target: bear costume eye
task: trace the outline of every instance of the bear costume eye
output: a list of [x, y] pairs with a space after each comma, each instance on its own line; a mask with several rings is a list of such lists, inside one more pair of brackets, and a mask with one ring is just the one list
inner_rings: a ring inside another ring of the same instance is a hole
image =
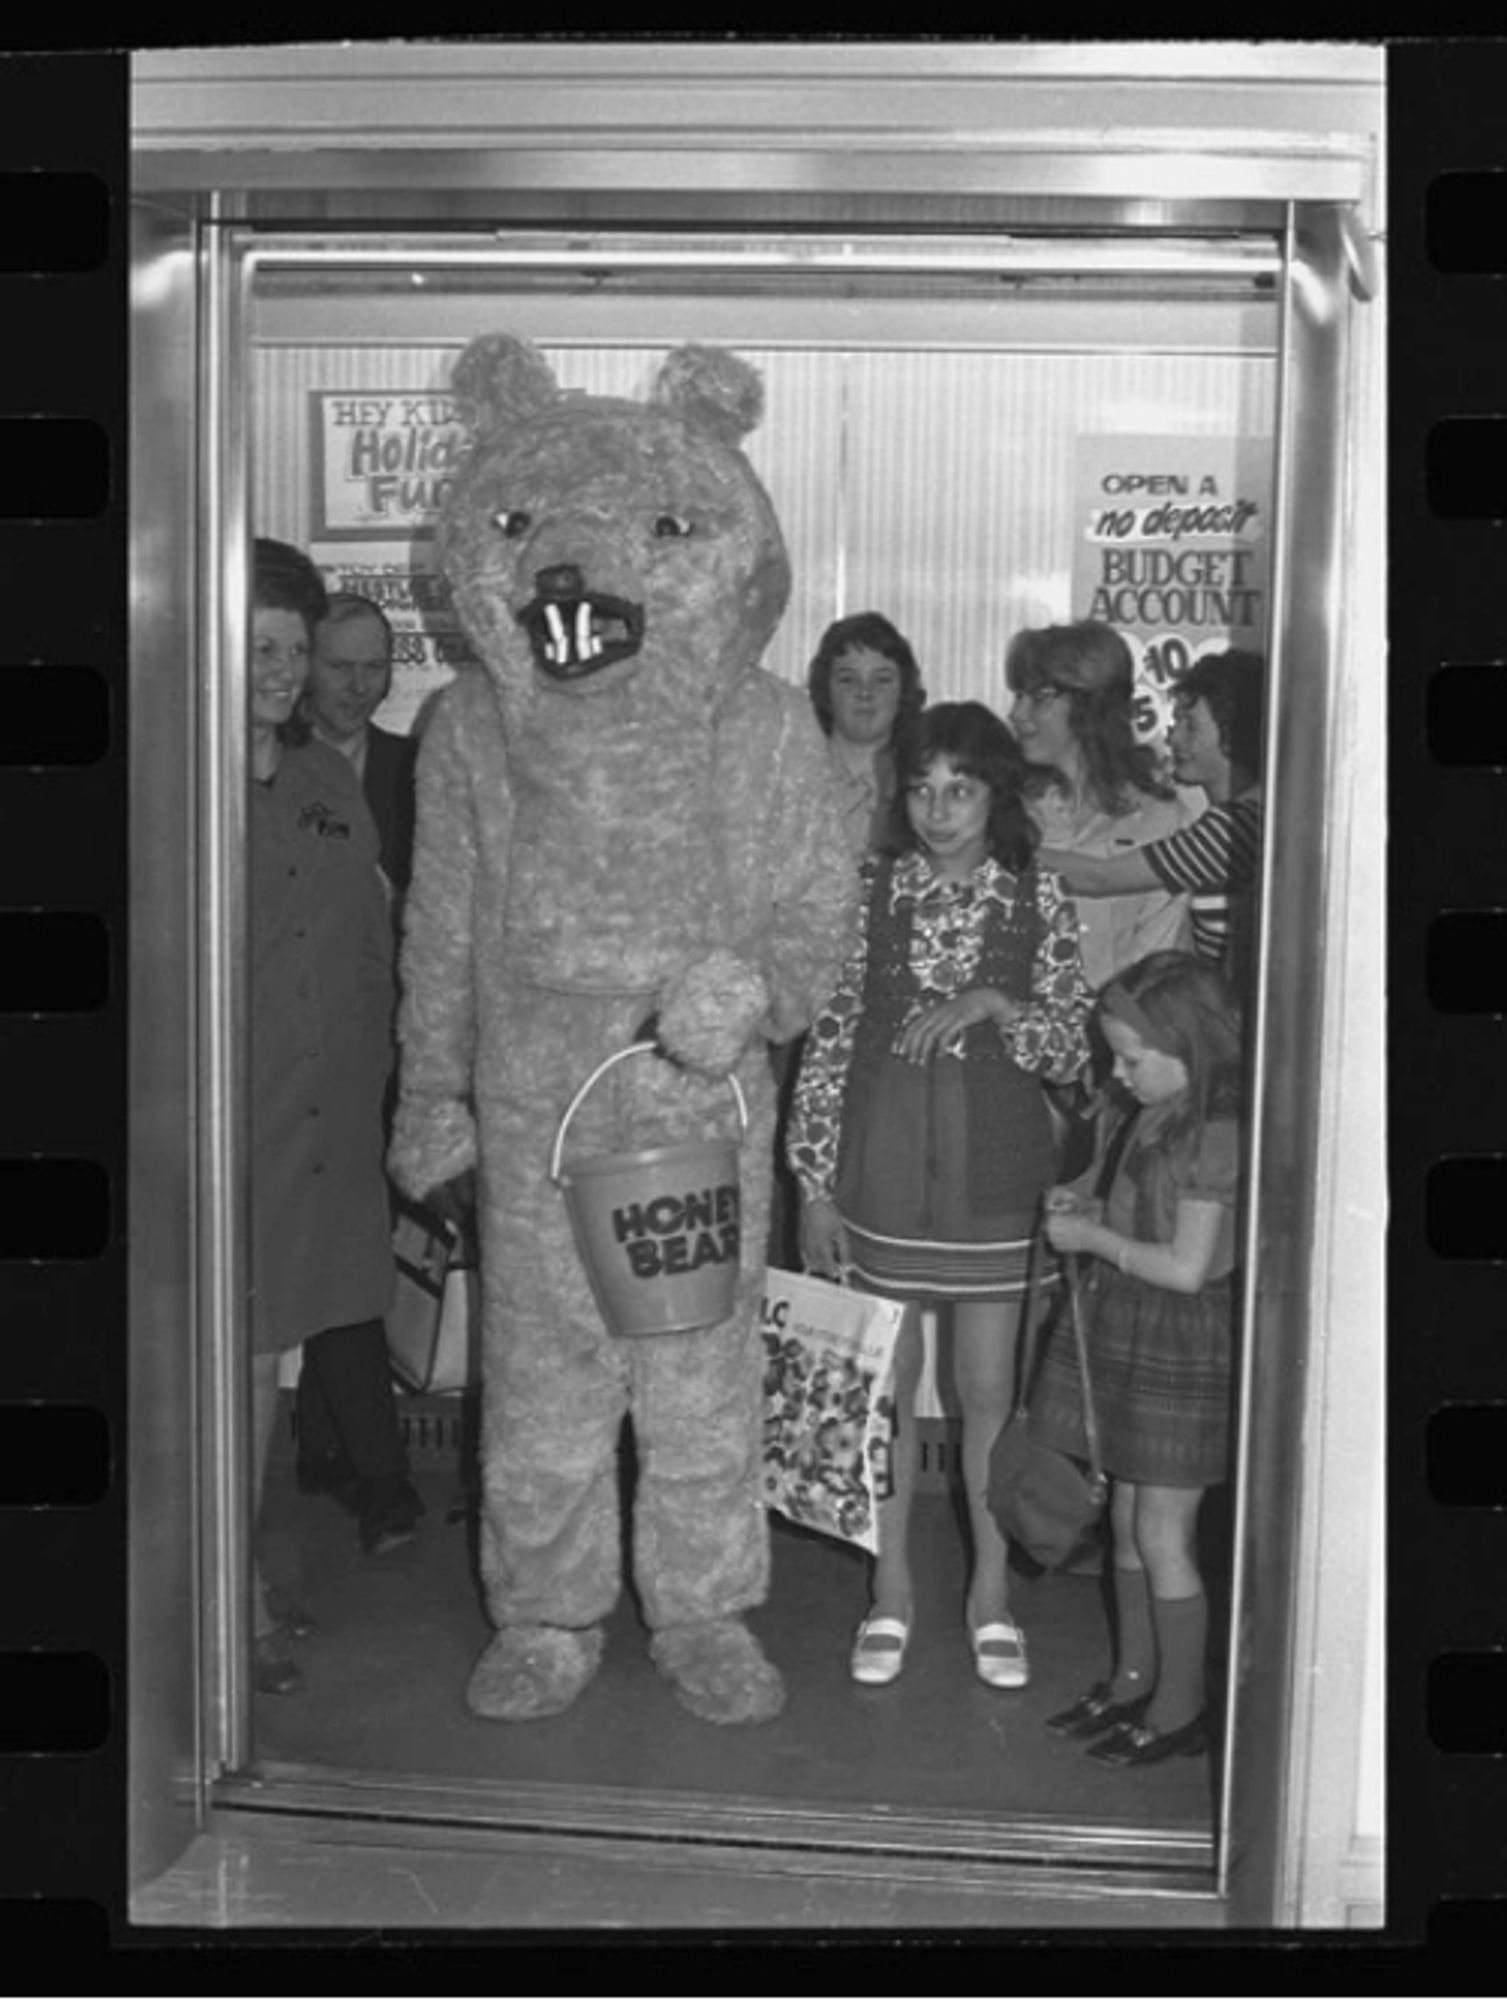
[[531, 523], [531, 517], [527, 512], [518, 510], [501, 511], [493, 517], [496, 524], [506, 538], [515, 539], [526, 533]]
[[681, 538], [689, 536], [692, 532], [692, 525], [685, 517], [669, 513], [662, 513], [655, 518], [654, 531], [657, 538]]

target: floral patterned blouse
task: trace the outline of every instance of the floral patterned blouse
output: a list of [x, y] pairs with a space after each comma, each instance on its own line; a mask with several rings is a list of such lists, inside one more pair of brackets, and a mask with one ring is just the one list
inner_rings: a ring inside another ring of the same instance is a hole
[[[900, 1032], [916, 1017], [976, 985], [990, 909], [1013, 914], [1019, 879], [988, 856], [964, 883], [939, 874], [922, 850], [910, 850], [896, 861], [890, 876], [891, 909], [907, 898], [914, 902], [909, 971], [914, 988]], [[809, 1200], [830, 1194], [835, 1180], [843, 1103], [865, 985], [871, 903], [881, 876], [872, 861], [865, 866], [860, 938], [841, 973], [835, 992], [814, 1023], [808, 1037], [791, 1112], [787, 1149], [790, 1164]], [[1015, 1065], [1055, 1083], [1068, 1083], [1081, 1071], [1088, 1057], [1086, 1027], [1092, 1000], [1080, 960], [1077, 911], [1054, 872], [1039, 869], [1036, 874], [1042, 930], [1032, 969], [1032, 997], [998, 1033]], [[936, 1059], [963, 1058], [965, 1030], [958, 1030], [943, 1043]]]

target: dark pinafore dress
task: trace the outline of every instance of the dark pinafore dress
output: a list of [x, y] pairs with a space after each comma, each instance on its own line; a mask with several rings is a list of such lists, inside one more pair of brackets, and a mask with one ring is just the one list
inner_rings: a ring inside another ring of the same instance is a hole
[[[893, 1052], [902, 1027], [917, 1010], [950, 997], [945, 982], [934, 989], [913, 961], [918, 898], [892, 892], [894, 862], [878, 865], [870, 906], [863, 995], [844, 1095], [834, 1199], [846, 1227], [852, 1273], [858, 1284], [889, 1296], [920, 1299], [1015, 1300], [1024, 1294], [1030, 1241], [1041, 1193], [1054, 1174], [1054, 1139], [1040, 1081], [1014, 1060], [995, 1023], [967, 1028], [960, 1053], [937, 1053], [925, 1064], [911, 1064]], [[981, 949], [968, 986], [993, 986], [1024, 1004], [1033, 1001], [1033, 969], [1044, 923], [1038, 904], [1037, 871], [1030, 867], [1007, 892], [987, 891]]]

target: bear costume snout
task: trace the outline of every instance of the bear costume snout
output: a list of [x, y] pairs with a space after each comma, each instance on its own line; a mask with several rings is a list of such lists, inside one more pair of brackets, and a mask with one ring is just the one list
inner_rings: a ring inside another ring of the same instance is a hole
[[539, 569], [535, 575], [535, 595], [515, 613], [529, 641], [537, 667], [556, 681], [577, 681], [636, 654], [644, 641], [645, 617], [643, 605], [610, 593], [588, 591], [582, 570], [577, 563], [562, 562]]

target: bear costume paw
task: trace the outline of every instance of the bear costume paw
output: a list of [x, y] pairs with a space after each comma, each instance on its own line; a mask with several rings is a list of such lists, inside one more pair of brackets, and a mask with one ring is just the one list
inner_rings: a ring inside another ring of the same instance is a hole
[[516, 1626], [500, 1630], [475, 1665], [465, 1695], [472, 1712], [492, 1720], [519, 1721], [538, 1719], [561, 1713], [573, 1703], [598, 1670], [604, 1649], [604, 1634], [599, 1626], [579, 1630], [550, 1626]]
[[719, 948], [682, 970], [661, 992], [658, 1023], [661, 1042], [670, 1055], [688, 1068], [721, 1077], [734, 1068], [771, 1003], [768, 988], [759, 970], [731, 951]]
[[716, 1723], [744, 1723], [771, 1720], [784, 1705], [784, 1681], [740, 1618], [730, 1617], [661, 1629], [651, 1640], [650, 1655], [659, 1671], [672, 1685], [679, 1701], [699, 1718]]

